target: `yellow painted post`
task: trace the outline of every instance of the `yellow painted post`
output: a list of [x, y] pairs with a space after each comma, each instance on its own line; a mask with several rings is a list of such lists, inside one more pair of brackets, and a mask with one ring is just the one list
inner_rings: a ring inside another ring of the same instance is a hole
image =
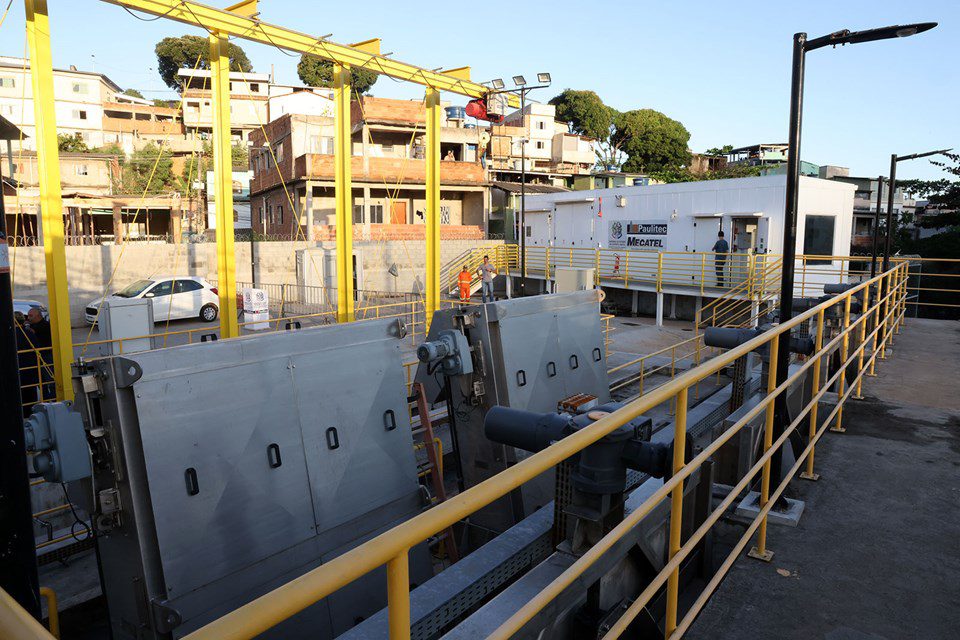
[[435, 311], [439, 308], [440, 298], [440, 163], [441, 156], [440, 147], [440, 92], [429, 87], [426, 91], [426, 178], [425, 182], [426, 214], [425, 226], [426, 242], [426, 307], [425, 312], [426, 324], [425, 331], [428, 331]]
[[876, 377], [875, 370], [876, 362], [877, 358], [873, 356], [877, 353], [879, 332], [874, 332], [879, 326], [882, 289], [879, 280], [875, 285], [877, 289], [876, 300], [875, 305], [876, 309], [872, 315], [871, 333], [873, 334], [871, 346], [871, 357], [870, 366], [867, 377]]
[[[676, 473], [682, 469], [685, 463], [685, 447], [688, 397], [688, 388], [683, 388], [676, 395], [677, 410], [676, 414], [673, 453], [673, 472]], [[681, 537], [683, 498], [683, 482], [679, 482], [671, 493], [671, 504], [669, 532], [669, 559], [673, 558], [679, 551], [681, 547]], [[665, 638], [669, 639], [676, 628], [677, 622], [679, 579], [679, 566], [673, 570], [668, 578], [666, 607]]]
[[[775, 399], [771, 397], [777, 386], [776, 375], [778, 356], [778, 347], [780, 335], [775, 335], [769, 344], [770, 361], [767, 388], [768, 403], [766, 407], [763, 447], [764, 454], [771, 449], [773, 438]], [[748, 552], [749, 557], [769, 562], [774, 554], [766, 548], [766, 541], [768, 518], [764, 516], [759, 527], [757, 545]], [[759, 506], [762, 510], [769, 500], [770, 488], [771, 461], [769, 457], [764, 464], [762, 471], [761, 492]]]
[[701, 298], [704, 293], [705, 276], [705, 272], [706, 254], [701, 252], [701, 271], [700, 290]]
[[340, 323], [354, 321], [352, 217], [352, 182], [351, 167], [352, 145], [351, 110], [351, 74], [349, 66], [334, 62], [334, 116], [335, 122], [334, 153], [337, 284], [337, 318]]
[[881, 292], [883, 304], [882, 305], [882, 314], [880, 318], [880, 359], [886, 359], [886, 353], [888, 320], [890, 299], [890, 276], [889, 273], [881, 278], [882, 285]]
[[388, 612], [389, 636], [390, 640], [408, 640], [410, 635], [409, 569], [407, 551], [391, 559], [387, 564]]
[[859, 375], [863, 370], [863, 364], [865, 356], [866, 346], [866, 336], [868, 321], [867, 312], [870, 302], [870, 286], [863, 288], [864, 294], [860, 332], [860, 350], [858, 358], [858, 365], [857, 369], [858, 375], [857, 385], [854, 397], [861, 400], [863, 397], [861, 393], [863, 376]]
[[850, 319], [851, 295], [847, 295], [844, 301], [844, 310], [843, 333], [841, 352], [842, 371], [839, 377], [837, 390], [838, 402], [840, 405], [837, 410], [836, 421], [830, 430], [833, 432], [842, 433], [846, 431], [842, 425], [843, 404], [841, 400], [845, 390], [846, 374], [848, 368], [846, 364], [849, 352], [849, 331]]
[[897, 306], [897, 312], [895, 328], [895, 333], [899, 334], [901, 329], [902, 321], [905, 316], [904, 299], [905, 301], [905, 292], [904, 288], [905, 282], [903, 275], [902, 263], [898, 267], [897, 273], [898, 281]]
[[43, 242], [46, 272], [55, 386], [58, 399], [73, 400], [70, 365], [73, 360], [73, 350], [65, 257], [63, 209], [55, 111], [53, 74], [50, 40], [49, 14], [46, 0], [25, 0], [27, 34], [30, 53], [39, 182]]
[[658, 251], [657, 279], [656, 282], [656, 291], [661, 293], [662, 287], [663, 261], [663, 253]]
[[[808, 417], [809, 423], [808, 442], [812, 442], [816, 435], [818, 427], [817, 422], [819, 401], [816, 397], [820, 389], [821, 364], [822, 358], [820, 354], [823, 343], [824, 310], [820, 309], [817, 315], [815, 346], [815, 360], [813, 365], [811, 397], [812, 405]], [[811, 450], [806, 462], [806, 470], [800, 473], [800, 478], [815, 481], [819, 479], [819, 474], [814, 472], [814, 458], [815, 448]]]
[[213, 122], [214, 187], [215, 196], [218, 290], [220, 317], [221, 338], [231, 338], [240, 335], [237, 320], [234, 238], [230, 104], [228, 38], [215, 32], [209, 36]]

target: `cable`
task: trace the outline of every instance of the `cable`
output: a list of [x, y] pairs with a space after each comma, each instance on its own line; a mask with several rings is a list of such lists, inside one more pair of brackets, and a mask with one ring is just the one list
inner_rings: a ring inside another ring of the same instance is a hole
[[164, 18], [174, 11], [178, 6], [171, 7], [168, 11], [161, 15], [158, 15], [152, 18], [145, 18], [138, 15], [131, 10], [125, 6], [121, 5], [121, 7], [129, 14], [138, 20], [146, 22], [153, 22]]
[[[71, 527], [70, 535], [77, 541], [84, 541], [90, 539], [93, 535], [93, 531], [89, 525], [79, 517], [71, 500], [70, 499], [65, 483], [61, 482], [60, 485], [63, 491], [66, 502], [75, 520]], [[85, 537], [81, 538], [76, 536], [75, 529], [78, 524], [82, 526], [86, 531]]]

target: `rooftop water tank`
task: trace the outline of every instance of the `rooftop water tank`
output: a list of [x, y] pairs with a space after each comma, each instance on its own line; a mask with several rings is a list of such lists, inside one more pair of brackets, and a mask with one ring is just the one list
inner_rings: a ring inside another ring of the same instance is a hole
[[466, 112], [464, 107], [458, 106], [445, 107], [446, 119], [458, 119], [462, 120], [466, 118]]

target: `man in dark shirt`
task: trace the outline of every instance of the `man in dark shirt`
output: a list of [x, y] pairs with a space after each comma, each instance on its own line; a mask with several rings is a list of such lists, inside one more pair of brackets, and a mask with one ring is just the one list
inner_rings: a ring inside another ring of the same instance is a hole
[[40, 309], [33, 307], [27, 312], [26, 323], [33, 332], [33, 346], [36, 350], [36, 354], [40, 365], [39, 378], [43, 383], [42, 390], [42, 400], [51, 401], [55, 399], [55, 388], [53, 384], [52, 365], [53, 361], [51, 329], [49, 321], [44, 318]]
[[722, 288], [724, 285], [724, 271], [725, 265], [729, 251], [729, 245], [724, 237], [724, 233], [721, 229], [718, 234], [718, 239], [713, 246], [712, 250], [715, 254], [715, 266], [717, 286]]

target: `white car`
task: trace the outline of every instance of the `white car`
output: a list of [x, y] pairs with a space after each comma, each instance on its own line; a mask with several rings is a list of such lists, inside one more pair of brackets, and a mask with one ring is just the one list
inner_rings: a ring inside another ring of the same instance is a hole
[[194, 276], [165, 276], [139, 280], [104, 298], [98, 298], [88, 303], [85, 308], [85, 320], [91, 324], [95, 323], [100, 305], [104, 299], [129, 298], [145, 298], [151, 300], [155, 324], [169, 320], [198, 318], [207, 322], [212, 322], [218, 317], [218, 290], [203, 278]]

